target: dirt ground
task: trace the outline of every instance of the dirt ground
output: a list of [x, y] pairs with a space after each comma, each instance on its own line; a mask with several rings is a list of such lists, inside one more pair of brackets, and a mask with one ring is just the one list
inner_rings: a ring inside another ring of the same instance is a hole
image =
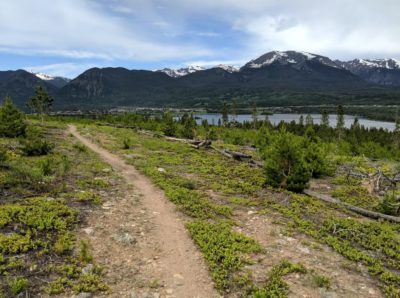
[[[93, 211], [87, 222], [87, 226], [81, 230], [80, 237], [90, 239], [95, 260], [106, 268], [106, 279], [112, 289], [111, 297], [130, 297], [134, 298], [149, 297], [220, 297], [213, 287], [209, 273], [202, 257], [190, 238], [184, 226], [185, 219], [166, 198], [162, 192], [132, 166], [127, 164], [119, 157], [101, 148], [79, 134], [74, 126], [70, 126], [69, 130], [77, 139], [99, 155], [105, 161], [112, 166], [115, 172], [123, 178], [113, 186], [119, 192], [104, 203], [101, 210]], [[265, 252], [254, 265], [247, 266], [259, 284], [265, 283], [267, 273], [284, 259], [297, 263], [301, 263], [307, 268], [308, 274], [292, 274], [284, 278], [290, 286], [289, 297], [320, 297], [327, 298], [350, 297], [385, 297], [376, 282], [370, 277], [366, 268], [361, 265], [350, 262], [330, 248], [303, 234], [295, 233], [288, 235], [285, 230], [285, 219], [277, 213], [260, 214], [257, 207], [235, 208], [236, 230], [258, 241], [263, 247]], [[316, 275], [329, 277], [330, 289], [319, 288], [312, 279]], [[313, 187], [330, 191], [332, 186], [321, 181], [318, 185], [314, 183]]]

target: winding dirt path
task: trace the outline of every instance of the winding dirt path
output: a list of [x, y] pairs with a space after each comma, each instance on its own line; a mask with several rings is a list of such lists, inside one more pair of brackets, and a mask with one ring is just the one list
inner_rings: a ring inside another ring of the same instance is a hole
[[[220, 297], [213, 287], [213, 283], [207, 269], [204, 260], [192, 241], [184, 226], [182, 218], [176, 210], [174, 205], [165, 197], [163, 191], [153, 185], [151, 181], [140, 173], [132, 166], [127, 164], [119, 157], [111, 153], [84, 137], [79, 133], [74, 125], [70, 125], [67, 131], [83, 144], [96, 153], [130, 184], [141, 194], [141, 203], [146, 212], [153, 215], [150, 217], [152, 229], [148, 232], [150, 237], [157, 242], [157, 266], [164, 290], [160, 291], [162, 297], [206, 297]], [[130, 212], [125, 208], [132, 208], [132, 214], [138, 213], [134, 205], [125, 205], [119, 207], [124, 208], [125, 214]], [[112, 254], [130, 254], [129, 250], [118, 251], [118, 249]], [[138, 247], [132, 247], [132, 250], [138, 250]], [[137, 251], [132, 251], [132, 254], [137, 254]], [[124, 220], [129, 221], [129, 216]]]

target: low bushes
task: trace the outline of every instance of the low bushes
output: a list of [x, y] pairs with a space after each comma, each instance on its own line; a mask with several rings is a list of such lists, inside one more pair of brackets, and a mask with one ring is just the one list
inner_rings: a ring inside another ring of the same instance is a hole
[[21, 150], [24, 155], [29, 156], [37, 156], [46, 155], [52, 151], [54, 147], [54, 145], [48, 142], [43, 136], [41, 131], [33, 126], [29, 126], [26, 132], [26, 137], [20, 139]]

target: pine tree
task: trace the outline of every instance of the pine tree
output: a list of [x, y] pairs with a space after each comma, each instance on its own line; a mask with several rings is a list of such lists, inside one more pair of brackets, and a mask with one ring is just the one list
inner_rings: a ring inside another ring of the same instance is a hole
[[322, 111], [321, 120], [321, 125], [324, 127], [329, 127], [329, 115], [327, 111], [325, 110]]
[[234, 125], [236, 125], [237, 119], [237, 106], [235, 98], [232, 103], [232, 121]]
[[313, 124], [313, 119], [311, 115], [309, 114], [307, 114], [306, 119], [306, 125], [308, 126], [312, 126]]
[[304, 126], [304, 118], [302, 114], [299, 119], [299, 124], [300, 126]]
[[229, 118], [228, 120], [228, 107], [226, 102], [225, 100], [223, 104], [222, 117], [222, 124], [225, 126], [227, 126]]
[[183, 123], [183, 127], [181, 131], [181, 135], [185, 138], [191, 139], [195, 137], [195, 134], [196, 122], [192, 114], [189, 116], [188, 114], [185, 118], [185, 122]]
[[165, 124], [163, 131], [166, 136], [174, 136], [176, 135], [176, 131], [177, 129], [175, 121], [171, 113], [170, 112], [166, 112], [163, 116], [163, 120]]
[[398, 111], [398, 107], [396, 108], [395, 123], [395, 128], [393, 133], [394, 137], [396, 146], [399, 148], [400, 146], [400, 120]]
[[360, 129], [360, 125], [358, 117], [355, 117], [355, 118], [352, 125], [351, 124], [351, 128], [352, 130], [356, 130]]
[[258, 120], [257, 115], [258, 117], [257, 107], [255, 102], [253, 102], [252, 117], [253, 125], [253, 129], [257, 129], [257, 122]]
[[340, 141], [344, 127], [344, 110], [342, 106], [340, 104], [337, 109], [337, 123], [336, 127], [338, 135], [338, 138]]
[[207, 119], [203, 119], [205, 120], [202, 120], [202, 125], [206, 132], [209, 130], [209, 124]]
[[286, 189], [297, 192], [301, 192], [306, 187], [311, 175], [309, 168], [306, 163], [304, 156], [304, 149], [302, 149], [301, 138], [294, 135], [283, 130], [281, 130], [273, 139], [269, 145], [262, 154], [265, 160], [265, 166], [266, 181], [269, 185]]
[[48, 95], [48, 94], [42, 86], [38, 86], [35, 91], [35, 95], [29, 99], [28, 104], [32, 111], [38, 114], [41, 118], [42, 125], [44, 120], [44, 115], [47, 115], [50, 111], [52, 107], [53, 101], [54, 101], [52, 97]]
[[306, 162], [308, 170], [309, 170], [312, 176], [316, 178], [322, 175], [327, 173], [327, 164], [326, 157], [327, 153], [320, 139], [316, 134], [312, 126], [309, 126], [306, 130], [304, 134], [303, 142], [304, 152], [304, 161]]
[[25, 117], [24, 113], [19, 110], [13, 103], [11, 97], [6, 97], [3, 103], [0, 107], [0, 136], [7, 137], [16, 137], [24, 135], [27, 125], [25, 121]]

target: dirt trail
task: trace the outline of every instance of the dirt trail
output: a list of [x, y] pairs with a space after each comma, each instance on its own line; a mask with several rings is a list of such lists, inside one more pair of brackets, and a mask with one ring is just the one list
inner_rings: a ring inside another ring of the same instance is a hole
[[[151, 181], [140, 173], [132, 166], [127, 164], [119, 157], [100, 147], [79, 134], [75, 126], [70, 125], [68, 131], [83, 144], [96, 153], [130, 184], [140, 193], [141, 201], [141, 206], [126, 203], [129, 197], [124, 200], [114, 202], [112, 208], [119, 212], [124, 212], [127, 216], [122, 219], [125, 226], [129, 226], [130, 214], [137, 214], [141, 207], [141, 212], [149, 215], [145, 221], [149, 220], [151, 228], [146, 233], [146, 241], [152, 241], [156, 243], [153, 253], [148, 251], [150, 247], [135, 247], [119, 249], [118, 246], [110, 246], [107, 259], [110, 255], [121, 257], [127, 256], [131, 253], [138, 256], [138, 249], [144, 250], [142, 255], [152, 255], [156, 256], [152, 261], [156, 266], [154, 280], [161, 278], [158, 282], [163, 286], [159, 291], [162, 297], [219, 297], [214, 288], [206, 266], [201, 255], [190, 238], [179, 213], [175, 211], [175, 206], [167, 199], [162, 191], [153, 185]], [[97, 260], [101, 263], [110, 263], [111, 259], [106, 260]], [[121, 283], [129, 284], [128, 280]], [[131, 226], [135, 226], [133, 220]]]

